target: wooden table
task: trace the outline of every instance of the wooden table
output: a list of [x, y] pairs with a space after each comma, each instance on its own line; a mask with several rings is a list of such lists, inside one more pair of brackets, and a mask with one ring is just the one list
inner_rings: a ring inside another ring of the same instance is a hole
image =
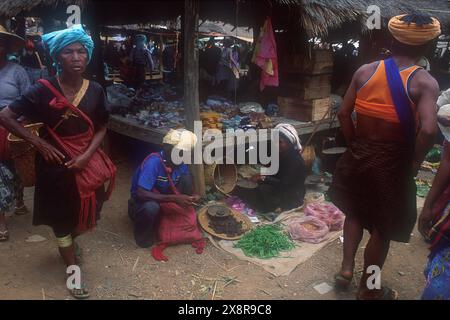
[[[167, 132], [169, 128], [154, 128], [140, 124], [136, 120], [127, 118], [117, 115], [111, 115], [108, 126], [109, 130], [119, 134], [150, 143], [159, 145], [162, 144], [163, 137]], [[303, 136], [311, 134], [313, 132], [315, 125], [319, 125], [317, 132], [324, 131], [339, 127], [339, 122], [335, 120], [332, 124], [330, 119], [313, 123], [303, 123], [293, 120], [280, 117], [273, 117], [272, 120], [274, 124], [283, 123], [291, 123], [297, 130], [299, 136]]]

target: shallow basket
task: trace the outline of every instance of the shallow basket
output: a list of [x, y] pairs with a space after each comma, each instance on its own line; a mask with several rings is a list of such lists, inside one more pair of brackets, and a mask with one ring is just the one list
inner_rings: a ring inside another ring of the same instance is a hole
[[216, 189], [221, 192], [227, 194], [231, 193], [234, 189], [236, 185], [238, 177], [237, 169], [234, 164], [214, 164], [210, 165], [205, 165], [204, 168], [205, 180], [205, 184]]
[[[8, 136], [9, 147], [10, 153], [11, 158], [14, 162], [16, 172], [20, 178], [22, 183], [24, 187], [30, 187], [35, 185], [36, 176], [35, 169], [35, 163], [36, 151], [35, 147], [28, 142], [10, 133]], [[25, 125], [24, 127], [33, 134], [39, 136], [38, 130], [42, 127], [43, 123], [37, 123], [33, 124]]]

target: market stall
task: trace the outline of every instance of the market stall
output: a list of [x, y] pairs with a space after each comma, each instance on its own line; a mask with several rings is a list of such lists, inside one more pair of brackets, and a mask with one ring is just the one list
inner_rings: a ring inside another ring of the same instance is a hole
[[[120, 84], [115, 84], [106, 88], [108, 101], [112, 108], [112, 113], [109, 124], [109, 129], [119, 134], [150, 143], [160, 144], [165, 133], [170, 129], [176, 129], [185, 127], [186, 120], [185, 109], [180, 87], [161, 84], [150, 84], [137, 96], [134, 90]], [[279, 115], [275, 104], [266, 111], [258, 102], [235, 103], [220, 96], [211, 95], [205, 102], [200, 103], [200, 117], [203, 127], [203, 132], [207, 129], [217, 129], [224, 133], [228, 129], [256, 130], [263, 129], [270, 129], [281, 123], [290, 123], [296, 128], [300, 136], [307, 136], [314, 132], [326, 131], [340, 126], [335, 117], [322, 117], [314, 121], [303, 122]], [[334, 104], [328, 113], [335, 113], [340, 100], [334, 100]]]

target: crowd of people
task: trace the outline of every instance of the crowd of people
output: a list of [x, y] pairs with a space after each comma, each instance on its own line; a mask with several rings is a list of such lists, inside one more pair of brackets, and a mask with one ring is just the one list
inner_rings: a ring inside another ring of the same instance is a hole
[[[414, 14], [394, 17], [389, 23], [389, 29], [394, 39], [391, 58], [363, 65], [354, 74], [338, 115], [349, 148], [338, 163], [329, 192], [332, 201], [346, 214], [342, 268], [335, 276], [337, 288], [348, 288], [353, 279], [356, 253], [365, 229], [371, 233], [364, 254], [364, 270], [357, 294], [358, 299], [397, 299], [398, 293], [389, 287], [373, 288], [368, 286], [368, 268], [372, 266], [383, 267], [392, 241], [408, 242], [417, 219], [415, 184], [414, 180], [427, 153], [433, 145], [438, 123], [446, 140], [442, 162], [419, 219], [419, 230], [430, 244], [431, 252], [425, 274], [427, 281], [423, 299], [450, 299], [449, 273], [450, 243], [450, 104], [443, 105], [436, 113], [439, 85], [428, 72], [415, 64], [432, 41], [441, 33], [439, 21], [428, 16]], [[23, 192], [7, 151], [5, 139], [8, 131], [36, 147], [36, 184], [34, 192], [33, 224], [51, 226], [60, 254], [67, 266], [80, 265], [80, 251], [75, 238], [96, 226], [104, 202], [110, 197], [114, 187], [116, 168], [100, 146], [105, 135], [108, 116], [104, 91], [98, 83], [85, 79], [83, 75], [92, 56], [94, 45], [91, 38], [79, 24], [70, 28], [42, 35], [42, 39], [54, 64], [55, 74], [47, 79], [37, 79], [33, 82], [23, 68], [7, 60], [7, 54], [25, 46], [23, 39], [0, 28], [0, 123], [1, 127], [0, 192], [0, 241], [8, 241], [9, 235], [4, 215], [16, 203], [16, 213], [23, 212]], [[158, 242], [157, 229], [162, 207], [172, 204], [189, 208], [201, 198], [193, 193], [192, 180], [186, 164], [174, 164], [170, 156], [174, 148], [188, 153], [197, 142], [197, 136], [186, 130], [170, 130], [164, 138], [162, 152], [150, 154], [137, 169], [132, 179], [128, 213], [132, 222], [137, 246], [148, 247]], [[279, 124], [280, 171], [274, 176], [255, 176], [251, 179], [259, 185], [251, 192], [238, 191], [239, 195], [260, 212], [292, 209], [302, 206], [305, 193], [306, 168], [301, 154], [302, 148], [297, 132], [290, 124]], [[228, 42], [220, 52], [210, 42], [210, 53], [216, 55], [208, 69], [218, 79], [236, 78], [237, 61]], [[131, 61], [141, 69], [136, 81], [142, 84], [142, 74], [152, 63], [144, 35], [140, 36], [131, 54]], [[44, 123], [39, 136], [27, 130], [20, 122]], [[85, 286], [69, 289], [74, 298], [83, 299], [90, 295]], [[29, 61], [30, 55], [28, 46], [25, 61]], [[356, 121], [351, 117], [355, 110], [357, 115]], [[27, 62], [31, 69], [38, 65]]]

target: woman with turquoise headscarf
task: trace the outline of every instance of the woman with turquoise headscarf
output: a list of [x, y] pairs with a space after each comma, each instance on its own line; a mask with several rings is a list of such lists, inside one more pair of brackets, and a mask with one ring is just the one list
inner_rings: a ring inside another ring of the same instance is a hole
[[[92, 56], [93, 41], [79, 24], [70, 28], [45, 34], [42, 38], [55, 64], [57, 75], [49, 80], [39, 80], [29, 91], [13, 102], [0, 113], [0, 124], [16, 135], [31, 143], [38, 151], [36, 159], [36, 181], [33, 220], [33, 225], [47, 225], [52, 228], [57, 239], [59, 251], [67, 266], [80, 264], [80, 251], [73, 238], [95, 227], [103, 202], [111, 195], [115, 174], [115, 167], [106, 155], [100, 150], [100, 145], [105, 135], [108, 116], [103, 88], [97, 83], [83, 78], [83, 74]], [[32, 121], [45, 123], [39, 137], [31, 134], [16, 121], [21, 115]], [[86, 298], [90, 295], [84, 285], [69, 290], [75, 298]], [[104, 190], [104, 183], [110, 181], [108, 189]]]
[[150, 50], [146, 47], [147, 37], [142, 34], [138, 34], [135, 38], [136, 46], [132, 50], [129, 57], [133, 64], [134, 70], [134, 78], [135, 82], [134, 85], [136, 89], [140, 89], [143, 85], [145, 81], [146, 77], [146, 67], [151, 71], [153, 70], [153, 62]]

